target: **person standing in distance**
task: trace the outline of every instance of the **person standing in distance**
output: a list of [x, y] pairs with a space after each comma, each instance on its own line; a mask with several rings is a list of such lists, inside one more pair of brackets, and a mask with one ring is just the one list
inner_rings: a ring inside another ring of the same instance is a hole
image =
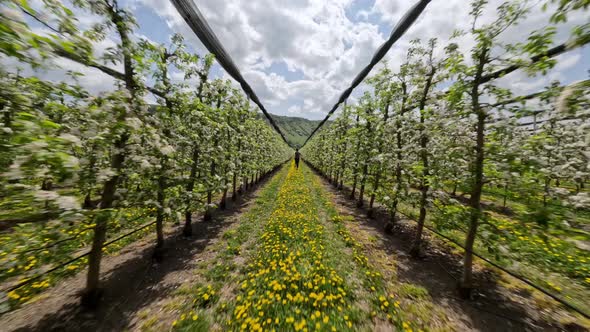
[[296, 149], [294, 158], [297, 170], [299, 166], [300, 157], [300, 154], [298, 150], [299, 149]]

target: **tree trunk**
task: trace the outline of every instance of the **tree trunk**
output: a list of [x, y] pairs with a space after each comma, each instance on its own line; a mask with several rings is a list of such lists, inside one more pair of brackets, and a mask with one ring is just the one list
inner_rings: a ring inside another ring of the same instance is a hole
[[364, 204], [364, 195], [366, 179], [368, 175], [368, 159], [364, 164], [363, 169], [363, 173], [361, 179], [361, 183], [359, 191], [359, 198], [357, 202], [357, 207], [361, 208]]
[[227, 199], [227, 195], [228, 189], [226, 188], [224, 188], [222, 196], [219, 207], [221, 210], [225, 210], [227, 206], [227, 202], [226, 204]]
[[[420, 122], [421, 126], [420, 135], [420, 156], [423, 168], [422, 175], [420, 182], [420, 189], [421, 193], [420, 200], [420, 209], [418, 223], [414, 240], [410, 253], [413, 256], [418, 258], [421, 254], [421, 247], [422, 235], [426, 218], [429, 184], [428, 178], [430, 173], [427, 146], [428, 148], [428, 137], [426, 136], [425, 119], [425, 115], [424, 113], [429, 92], [436, 70], [434, 66], [431, 66], [421, 98], [419, 107], [420, 111]], [[432, 53], [430, 53], [430, 61], [432, 61]]]
[[427, 199], [428, 185], [423, 186], [427, 188], [421, 190], [419, 218], [415, 236], [412, 247], [410, 250], [410, 254], [415, 257], [419, 257], [421, 254], [421, 244], [423, 231], [427, 212], [426, 209], [427, 203]]
[[12, 115], [10, 111], [11, 110], [5, 110], [5, 107], [7, 103], [3, 101], [0, 101], [0, 111], [2, 111], [3, 115], [3, 123], [4, 127], [6, 127], [12, 129]]
[[357, 182], [357, 178], [358, 176], [355, 172], [353, 180], [353, 184], [351, 193], [350, 198], [353, 199], [355, 198]]
[[156, 225], [157, 241], [154, 254], [154, 258], [159, 259], [161, 258], [162, 251], [164, 247], [164, 236], [163, 231], [164, 213], [165, 197], [166, 179], [165, 175], [166, 165], [166, 157], [163, 157], [161, 163], [161, 167], [159, 176], [158, 180], [157, 203], [158, 203], [156, 219]]
[[543, 206], [546, 207], [547, 205], [547, 197], [549, 196], [549, 192], [551, 179], [550, 177], [546, 177], [544, 185], [543, 203]]
[[402, 104], [400, 109], [400, 113], [396, 121], [396, 144], [397, 148], [396, 157], [397, 158], [395, 170], [396, 185], [395, 186], [395, 196], [392, 202], [390, 214], [390, 218], [389, 222], [385, 226], [385, 230], [387, 233], [391, 233], [396, 223], [397, 213], [397, 207], [399, 202], [399, 198], [403, 183], [402, 182], [402, 168], [401, 164], [403, 143], [402, 144], [401, 125], [402, 127], [401, 116], [406, 112], [405, 108], [408, 96], [407, 91], [407, 86], [405, 82], [402, 82]]
[[85, 209], [89, 210], [95, 208], [95, 207], [92, 201], [91, 195], [91, 191], [90, 190], [85, 196], [82, 208]]
[[[206, 222], [211, 220], [212, 218], [212, 210], [211, 206], [212, 202], [212, 189], [207, 190], [207, 204], [203, 218], [203, 222], [204, 220]], [[216, 165], [215, 161], [211, 161], [210, 170], [210, 175], [212, 178], [215, 176], [216, 170]], [[216, 147], [218, 145], [218, 141], [216, 139], [215, 144]]]
[[234, 173], [232, 181], [232, 201], [236, 201], [237, 199], [237, 175], [234, 171]]
[[374, 213], [374, 204], [376, 192], [378, 190], [380, 183], [381, 171], [379, 170], [375, 177], [375, 183], [374, 181], [373, 191], [371, 194], [369, 205], [368, 216], [372, 218]]
[[94, 235], [92, 241], [92, 248], [89, 255], [87, 280], [86, 283], [86, 289], [82, 298], [82, 305], [89, 307], [96, 307], [101, 297], [102, 293], [99, 287], [100, 264], [102, 256], [102, 247], [106, 240], [107, 224], [110, 217], [110, 213], [101, 211], [95, 219]]
[[211, 220], [212, 218], [212, 211], [211, 207], [212, 201], [212, 192], [210, 189], [207, 193], [207, 204], [203, 218], [203, 221], [207, 222]]
[[397, 141], [397, 145], [398, 149], [397, 156], [398, 160], [397, 161], [395, 174], [396, 174], [395, 196], [391, 205], [390, 218], [389, 222], [385, 226], [385, 231], [389, 233], [392, 232], [397, 220], [397, 209], [399, 202], [399, 196], [403, 186], [402, 179], [402, 171], [401, 162], [402, 158], [401, 151], [402, 148], [401, 133], [400, 129], [401, 125], [400, 121], [398, 119]]
[[[199, 160], [199, 152], [196, 146], [193, 149], [191, 169], [186, 189], [187, 194], [192, 195], [196, 179]], [[193, 232], [192, 227], [192, 211], [190, 206], [192, 203], [192, 199], [187, 199], [186, 203], [185, 212], [185, 222], [183, 230], [183, 235], [188, 237], [192, 236]]]
[[393, 232], [394, 227], [396, 223], [396, 208], [393, 208], [390, 212], [389, 219], [385, 224], [384, 229], [385, 233], [390, 234], [394, 233]]
[[[378, 161], [376, 171], [375, 180], [370, 200], [369, 205], [368, 215], [371, 219], [373, 217], [374, 209], [374, 204], [376, 193], [379, 189], [381, 176], [383, 171], [382, 168], [382, 163]], [[383, 124], [384, 129], [387, 124], [389, 116], [390, 99], [388, 99], [385, 105], [384, 111]], [[378, 154], [380, 155], [383, 151], [383, 145], [384, 143], [382, 139], [379, 139], [378, 146]]]
[[102, 292], [99, 287], [100, 275], [100, 265], [102, 257], [102, 249], [106, 239], [107, 228], [111, 213], [107, 211], [112, 207], [115, 197], [115, 195], [121, 171], [123, 167], [125, 156], [124, 148], [128, 138], [128, 134], [123, 134], [115, 143], [115, 151], [117, 151], [113, 157], [111, 164], [111, 168], [115, 171], [115, 175], [105, 182], [101, 198], [100, 208], [101, 210], [95, 220], [94, 233], [91, 250], [89, 255], [88, 264], [89, 265], [85, 292], [82, 297], [82, 305], [89, 307], [96, 307], [100, 299]]
[[[352, 199], [356, 198], [355, 197], [357, 183], [358, 173], [357, 175], [358, 158], [357, 156], [360, 149], [360, 138], [356, 138], [358, 139], [355, 151], [355, 163], [354, 163], [352, 168], [353, 176], [353, 185], [350, 197]], [[355, 122], [355, 127], [358, 127], [360, 118], [360, 116], [357, 112], [357, 114]]]
[[472, 108], [477, 117], [475, 156], [475, 162], [473, 172], [473, 187], [471, 193], [469, 204], [471, 210], [469, 220], [469, 227], [465, 244], [465, 252], [462, 278], [459, 290], [462, 297], [467, 298], [471, 297], [471, 293], [473, 286], [472, 266], [473, 258], [473, 247], [477, 233], [481, 211], [481, 198], [483, 186], [483, 172], [485, 153], [484, 149], [485, 143], [485, 124], [486, 114], [479, 102], [479, 87], [482, 73], [487, 57], [487, 49], [483, 49], [480, 54], [478, 61], [478, 65], [471, 92]]
[[[346, 164], [346, 160], [345, 156], [343, 156], [340, 168], [339, 176], [339, 180], [337, 184], [337, 188], [340, 190], [344, 189], [343, 188], [344, 175]], [[343, 152], [346, 151], [346, 147], [343, 147]]]
[[[124, 149], [129, 138], [129, 133], [125, 132], [114, 143], [114, 154], [111, 163], [111, 167], [115, 175], [105, 182], [101, 197], [100, 211], [95, 221], [94, 234], [91, 249], [88, 260], [88, 271], [86, 288], [82, 296], [82, 305], [92, 308], [97, 306], [102, 294], [100, 287], [100, 265], [102, 257], [102, 251], [106, 238], [108, 223], [110, 216], [109, 210], [112, 208], [118, 183], [125, 159], [125, 153]], [[131, 46], [131, 40], [128, 35], [127, 25], [115, 6], [107, 6], [109, 18], [115, 26], [120, 37], [123, 52], [124, 80], [126, 88], [131, 96], [128, 101], [130, 107], [134, 108], [137, 97], [137, 87], [134, 78], [134, 70], [132, 61]], [[117, 119], [120, 123], [126, 120], [126, 111], [121, 111]]]

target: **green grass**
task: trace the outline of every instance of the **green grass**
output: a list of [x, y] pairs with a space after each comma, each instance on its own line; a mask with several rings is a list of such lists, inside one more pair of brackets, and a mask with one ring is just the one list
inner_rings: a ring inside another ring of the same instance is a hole
[[[578, 307], [585, 310], [585, 304], [590, 296], [590, 259], [588, 259], [588, 251], [578, 248], [569, 240], [576, 239], [584, 241], [588, 240], [584, 231], [577, 231], [573, 228], [562, 224], [561, 216], [565, 216], [570, 208], [557, 201], [552, 202], [553, 217], [547, 230], [525, 215], [526, 206], [524, 201], [508, 199], [506, 204], [515, 213], [510, 216], [484, 208], [489, 224], [480, 225], [474, 249], [478, 253], [504, 267], [525, 277], [543, 288], [564, 298]], [[438, 201], [437, 207], [428, 210], [426, 223], [461, 244], [465, 242], [466, 218], [466, 206], [459, 204], [444, 206]], [[412, 205], [410, 201], [401, 201], [398, 207], [399, 211], [414, 220], [418, 219], [419, 210], [417, 204]], [[491, 202], [498, 206], [502, 206], [502, 199], [487, 186], [484, 192], [484, 201]], [[585, 224], [587, 211], [578, 211], [577, 220]], [[369, 197], [372, 189], [369, 182], [365, 197]], [[457, 225], [464, 228], [458, 230]]]
[[[208, 261], [201, 262], [195, 273], [202, 276], [202, 282], [190, 285], [182, 285], [177, 294], [184, 298], [175, 302], [180, 302], [181, 314], [172, 324], [173, 331], [210, 331], [213, 324], [225, 324], [224, 317], [229, 315], [228, 299], [221, 294], [223, 288], [236, 282], [241, 273], [242, 266], [236, 263], [236, 259], [248, 254], [249, 242], [257, 237], [263, 226], [260, 220], [267, 220], [274, 209], [279, 188], [287, 174], [287, 167], [283, 167], [265, 186], [260, 192], [250, 209], [240, 217], [236, 226], [224, 232], [220, 241], [215, 246], [216, 255]], [[160, 330], [169, 328], [160, 326]], [[206, 299], [202, 297], [207, 294]]]
[[[93, 236], [92, 225], [82, 221], [69, 223], [53, 221], [46, 223], [25, 223], [16, 225], [8, 232], [0, 234], [0, 281], [4, 287], [22, 282], [44, 272], [51, 267], [59, 264], [81, 254], [84, 250], [88, 250]], [[86, 267], [88, 259], [85, 257], [36, 280], [7, 294], [7, 302], [4, 310], [12, 310], [28, 302], [63, 278], [79, 272]], [[147, 224], [152, 220], [151, 215], [154, 212], [146, 209], [130, 209], [121, 210], [109, 223], [107, 238], [112, 239], [131, 230]], [[106, 254], [114, 254], [127, 245], [149, 234], [154, 234], [156, 226], [152, 225], [114, 243], [103, 249]]]
[[[402, 321], [397, 296], [389, 292], [388, 281], [370, 263], [342, 223], [348, 218], [340, 217], [317, 177], [305, 166], [297, 170], [291, 165], [287, 176], [277, 176], [262, 193], [255, 206], [242, 217], [237, 227], [226, 232], [222, 237], [223, 243], [218, 246], [219, 254], [198, 272], [204, 274], [205, 282], [182, 288], [182, 293], [189, 297], [174, 326], [174, 330], [183, 330], [209, 328], [221, 330], [260, 330], [293, 331], [315, 330], [332, 331], [368, 331], [373, 329], [377, 321], [386, 323], [392, 329], [408, 329], [414, 324]], [[277, 192], [277, 178], [282, 182]], [[199, 323], [201, 316], [207, 323]]]

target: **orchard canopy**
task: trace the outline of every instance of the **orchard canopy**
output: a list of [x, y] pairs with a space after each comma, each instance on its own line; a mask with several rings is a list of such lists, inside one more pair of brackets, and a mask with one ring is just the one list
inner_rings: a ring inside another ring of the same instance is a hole
[[[403, 250], [413, 260], [430, 259], [434, 248], [443, 248], [457, 265], [458, 302], [475, 298], [486, 268], [515, 278], [538, 296], [536, 326], [590, 326], [590, 159], [589, 0], [429, 1], [376, 1], [369, 7], [356, 0], [282, 4], [263, 1], [242, 2], [119, 0], [0, 0], [0, 315], [18, 315], [73, 278], [82, 278], [81, 304], [96, 310], [105, 294], [103, 262], [153, 237], [153, 261], [169, 261], [180, 239], [214, 239], [228, 248], [210, 244], [214, 259], [172, 312], [175, 319], [162, 330], [378, 330], [462, 330], [443, 319], [446, 308], [428, 318], [420, 314], [435, 306], [422, 291], [409, 292], [366, 248], [356, 222], [340, 215], [343, 204], [332, 197], [348, 198], [385, 239], [407, 240]], [[236, 210], [240, 200], [251, 200], [253, 212], [240, 212], [236, 226], [221, 234], [204, 231], [224, 217], [220, 210]], [[270, 113], [310, 118], [313, 129], [291, 128]], [[303, 162], [298, 169], [290, 161], [298, 148]], [[543, 301], [554, 303], [546, 312], [542, 307]]]

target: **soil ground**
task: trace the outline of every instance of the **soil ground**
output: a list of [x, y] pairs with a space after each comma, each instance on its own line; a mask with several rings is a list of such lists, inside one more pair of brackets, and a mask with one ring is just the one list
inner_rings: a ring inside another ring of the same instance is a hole
[[[345, 217], [345, 225], [373, 265], [399, 293], [402, 300], [401, 307], [406, 318], [414, 319], [431, 331], [584, 331], [571, 315], [530, 290], [498, 272], [477, 263], [475, 277], [480, 283], [474, 300], [464, 300], [457, 297], [456, 288], [461, 269], [460, 256], [452, 247], [429, 235], [425, 236], [424, 256], [418, 259], [410, 257], [407, 253], [413, 238], [413, 224], [406, 220], [399, 221], [392, 236], [383, 232], [383, 226], [388, 217], [382, 209], [377, 209], [374, 218], [368, 218], [364, 209], [356, 207], [346, 190], [340, 192], [322, 178], [321, 189], [339, 214]], [[160, 263], [152, 260], [153, 238], [147, 238], [128, 246], [115, 256], [106, 257], [103, 266], [104, 305], [92, 312], [80, 310], [78, 295], [83, 288], [86, 274], [82, 272], [75, 276], [62, 281], [35, 301], [0, 317], [1, 331], [121, 331], [136, 330], [159, 331], [169, 329], [178, 312], [173, 309], [180, 289], [196, 283], [202, 278], [199, 272], [215, 261], [223, 243], [223, 234], [237, 225], [248, 211], [259, 203], [256, 199], [268, 184], [268, 177], [258, 189], [241, 197], [237, 202], [231, 202], [226, 211], [218, 211], [211, 222], [200, 222], [200, 216], [195, 217], [193, 238], [182, 238], [180, 226], [168, 230], [165, 257]], [[374, 322], [371, 329], [377, 331], [387, 331], [392, 329], [391, 325]], [[241, 246], [247, 251], [252, 245], [250, 239]], [[221, 292], [229, 295], [233, 290], [229, 286]], [[212, 325], [213, 329], [220, 330], [220, 326]]]
[[415, 222], [405, 219], [398, 220], [392, 235], [385, 232], [384, 227], [389, 217], [383, 207], [375, 205], [373, 217], [367, 217], [367, 199], [361, 208], [357, 207], [357, 200], [351, 199], [349, 187], [339, 190], [322, 177], [325, 187], [341, 214], [351, 216], [355, 222], [349, 223], [348, 227], [373, 253], [373, 257], [389, 257], [391, 261], [389, 274], [396, 274], [400, 282], [416, 285], [426, 289], [431, 300], [448, 320], [453, 330], [460, 331], [589, 331], [579, 324], [585, 324], [550, 299], [513, 278], [499, 271], [484, 265], [482, 261], [476, 261], [474, 266], [477, 288], [473, 299], [467, 300], [458, 297], [457, 286], [461, 276], [462, 265], [461, 252], [436, 237], [425, 230], [421, 258], [412, 258], [409, 253], [414, 238]]
[[207, 249], [213, 247], [225, 229], [235, 222], [243, 212], [248, 210], [261, 189], [268, 180], [268, 176], [252, 191], [246, 193], [234, 202], [229, 197], [227, 208], [223, 211], [216, 211], [211, 222], [202, 222], [202, 215], [193, 216], [193, 238], [182, 237], [182, 226], [174, 226], [167, 229], [166, 247], [163, 259], [159, 262], [153, 260], [153, 247], [156, 240], [152, 237], [147, 237], [122, 249], [117, 255], [104, 257], [101, 267], [102, 271], [103, 303], [96, 311], [83, 311], [79, 305], [79, 295], [84, 287], [86, 275], [85, 270], [72, 277], [63, 280], [40, 296], [36, 300], [0, 317], [0, 330], [5, 331], [120, 331], [133, 329], [138, 322], [142, 320], [139, 314], [165, 300], [183, 284], [192, 282], [194, 267], [213, 253]]

